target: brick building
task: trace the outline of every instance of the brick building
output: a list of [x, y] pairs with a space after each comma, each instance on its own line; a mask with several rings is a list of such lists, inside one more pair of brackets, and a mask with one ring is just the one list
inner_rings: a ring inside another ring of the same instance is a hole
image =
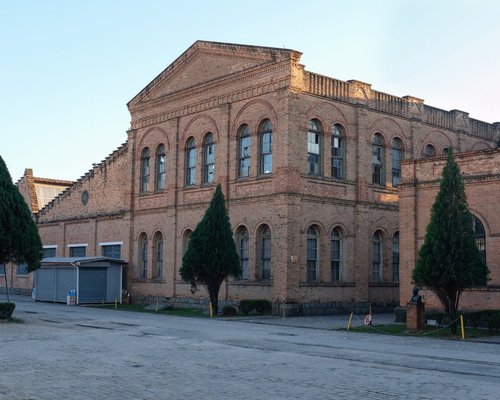
[[[474, 230], [478, 246], [485, 259], [491, 273], [487, 286], [464, 291], [459, 305], [463, 309], [500, 309], [500, 230], [500, 208], [496, 200], [500, 198], [500, 148], [494, 149], [456, 154], [455, 159], [462, 171], [469, 209], [474, 217]], [[440, 180], [446, 157], [437, 157], [429, 159], [410, 160], [402, 162], [402, 177], [400, 197], [401, 287], [400, 303], [404, 306], [412, 294], [411, 274], [416, 262], [419, 249], [424, 241], [427, 226], [430, 220], [430, 211], [439, 190]], [[427, 308], [441, 308], [439, 301], [430, 291], [423, 291]]]
[[335, 312], [373, 304], [397, 304], [399, 300], [399, 265], [398, 190], [401, 160], [440, 154], [452, 147], [458, 151], [492, 148], [500, 134], [500, 124], [489, 124], [470, 118], [466, 112], [455, 110], [450, 112], [427, 106], [423, 100], [409, 96], [401, 98], [373, 90], [369, 84], [353, 80], [346, 82], [308, 72], [300, 62], [301, 53], [293, 50], [197, 41], [130, 101], [131, 126], [126, 143], [83, 176], [67, 191], [38, 213], [39, 227], [47, 253], [59, 256], [78, 255], [116, 255], [128, 261], [127, 288], [135, 299], [151, 296], [170, 297], [178, 302], [207, 297], [201, 291], [191, 295], [189, 285], [180, 280], [179, 269], [189, 236], [207, 207], [216, 184], [221, 183], [225, 195], [244, 272], [241, 280], [229, 279], [222, 287], [220, 300], [236, 301], [246, 298], [266, 298], [274, 302], [276, 312]]
[[[25, 169], [24, 174], [16, 183], [18, 189], [25, 199], [30, 211], [35, 215], [46, 205], [57, 196], [73, 184], [69, 181], [34, 177], [32, 169]], [[33, 286], [33, 274], [29, 274], [26, 263], [18, 265], [12, 264], [4, 265], [0, 263], [0, 292], [5, 291], [5, 274], [7, 274], [9, 287], [12, 287], [16, 293], [30, 293]]]

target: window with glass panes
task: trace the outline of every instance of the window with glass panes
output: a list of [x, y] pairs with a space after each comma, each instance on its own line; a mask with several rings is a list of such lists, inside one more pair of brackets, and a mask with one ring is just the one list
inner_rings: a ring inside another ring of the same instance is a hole
[[330, 259], [331, 263], [331, 281], [336, 282], [341, 280], [341, 255], [342, 239], [340, 231], [338, 228], [332, 229], [331, 238], [331, 255]]
[[86, 251], [87, 247], [85, 246], [70, 246], [69, 249], [69, 257], [85, 257], [86, 255]]
[[399, 239], [399, 234], [400, 233], [396, 232], [393, 237], [392, 242], [392, 278], [393, 282], [399, 282], [399, 266], [400, 260]]
[[260, 229], [260, 248], [261, 252], [260, 256], [261, 262], [261, 280], [267, 280], [271, 279], [271, 232], [268, 226], [266, 225]]
[[47, 258], [56, 257], [56, 247], [44, 247], [42, 250], [43, 258]]
[[163, 250], [164, 252], [163, 235], [159, 232], [155, 233], [154, 246], [155, 255], [154, 266], [154, 273], [156, 279], [162, 279], [163, 275]]
[[106, 245], [101, 245], [101, 255], [105, 257], [116, 258], [121, 258], [121, 244], [104, 244]]
[[213, 141], [213, 133], [208, 133], [205, 137], [204, 141], [203, 150], [203, 183], [214, 183], [214, 159], [215, 161], [214, 153], [215, 147]]
[[241, 178], [249, 177], [250, 175], [251, 140], [249, 127], [247, 125], [243, 125], [240, 129], [239, 138], [239, 145], [238, 162], [239, 160], [238, 176]]
[[475, 241], [481, 257], [483, 258], [484, 262], [486, 262], [486, 238], [484, 226], [478, 218], [473, 215], [473, 226]]
[[314, 227], [309, 227], [307, 234], [307, 281], [313, 282], [317, 280], [318, 276], [319, 258], [319, 237], [317, 229]]
[[392, 144], [392, 185], [395, 186], [399, 183], [401, 176], [401, 161], [404, 157], [402, 141], [398, 138], [394, 138]]
[[385, 161], [384, 152], [384, 142], [382, 136], [377, 133], [374, 136], [372, 146], [372, 183], [377, 184], [383, 185], [385, 182], [385, 178], [384, 165]]
[[318, 121], [310, 120], [308, 126], [308, 173], [312, 175], [320, 175], [321, 171], [321, 157], [320, 153], [321, 149], [321, 129]]
[[150, 153], [149, 148], [145, 148], [142, 153], [141, 158], [141, 192], [144, 193], [149, 191], [149, 187], [150, 167]]
[[16, 275], [28, 275], [29, 273], [28, 269], [28, 265], [25, 263], [21, 263], [16, 266]]
[[147, 278], [148, 262], [148, 241], [147, 237], [144, 233], [140, 235], [139, 246], [139, 277], [142, 278]]
[[240, 263], [242, 271], [241, 279], [246, 280], [248, 279], [249, 261], [249, 236], [247, 228], [241, 228], [238, 235], [238, 242], [239, 240], [238, 246], [240, 259]]
[[344, 145], [343, 140], [342, 126], [336, 125], [332, 128], [331, 145], [331, 174], [332, 178], [340, 179], [344, 179]]
[[187, 143], [186, 150], [186, 186], [191, 186], [196, 184], [196, 153], [195, 142], [194, 138], [190, 138]]
[[271, 122], [267, 120], [261, 125], [260, 134], [260, 174], [268, 174], [272, 173], [272, 126]]
[[161, 191], [165, 189], [166, 181], [166, 159], [165, 146], [161, 145], [157, 147], [156, 162], [156, 190]]
[[372, 238], [372, 278], [371, 276], [373, 282], [380, 282], [382, 274], [382, 237], [380, 232], [376, 232]]

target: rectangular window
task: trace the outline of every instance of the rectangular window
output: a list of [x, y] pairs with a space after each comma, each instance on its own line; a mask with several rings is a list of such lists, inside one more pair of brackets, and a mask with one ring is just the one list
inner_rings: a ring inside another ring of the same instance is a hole
[[42, 253], [43, 251], [43, 258], [49, 258], [56, 257], [56, 251], [57, 247], [53, 246], [49, 247], [43, 247]]
[[260, 174], [268, 174], [272, 173], [272, 136], [271, 132], [267, 132], [262, 134], [261, 139], [261, 169]]
[[69, 257], [86, 257], [86, 252], [87, 246], [79, 245], [75, 245], [77, 246], [69, 246]]
[[5, 276], [5, 264], [0, 264], [0, 276]]
[[262, 238], [262, 255], [261, 259], [262, 265], [262, 275], [261, 279], [263, 280], [267, 280], [271, 279], [271, 238], [269, 237], [264, 237], [266, 238]]
[[28, 275], [29, 273], [28, 269], [28, 265], [25, 263], [20, 263], [22, 264], [18, 264], [16, 268], [16, 275]]
[[340, 245], [340, 240], [336, 240], [336, 239], [331, 241], [331, 278], [332, 282], [336, 282], [340, 281], [340, 264], [341, 260]]
[[372, 275], [372, 280], [373, 282], [377, 282], [381, 281], [380, 277], [381, 269], [381, 244], [378, 242], [374, 242], [373, 245], [373, 254]]
[[250, 177], [250, 171], [251, 141], [250, 136], [245, 136], [240, 138], [240, 146], [239, 163], [240, 161], [239, 170], [239, 177], [241, 178]]
[[317, 280], [318, 251], [317, 242], [317, 238], [308, 238], [307, 241], [307, 281], [313, 282]]
[[101, 245], [101, 255], [105, 257], [116, 258], [118, 259], [121, 258], [121, 244], [105, 244]]

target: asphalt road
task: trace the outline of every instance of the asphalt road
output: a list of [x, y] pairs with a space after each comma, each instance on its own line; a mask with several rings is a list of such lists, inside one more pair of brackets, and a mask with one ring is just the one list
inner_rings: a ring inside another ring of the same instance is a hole
[[[16, 400], [41, 399], [121, 399], [414, 399], [498, 399], [500, 395], [500, 344], [467, 342], [426, 338], [398, 337], [309, 328], [281, 324], [279, 319], [244, 320], [198, 319], [31, 302], [18, 300], [15, 315], [25, 323], [0, 323], [0, 399]], [[311, 318], [311, 325], [318, 326]]]

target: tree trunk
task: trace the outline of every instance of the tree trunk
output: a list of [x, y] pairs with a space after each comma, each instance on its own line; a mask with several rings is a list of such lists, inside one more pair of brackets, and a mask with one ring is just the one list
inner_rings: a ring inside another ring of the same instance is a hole
[[8, 278], [7, 267], [5, 263], [4, 266], [4, 271], [5, 283], [7, 299], [7, 302], [10, 303], [9, 291], [8, 282]]

